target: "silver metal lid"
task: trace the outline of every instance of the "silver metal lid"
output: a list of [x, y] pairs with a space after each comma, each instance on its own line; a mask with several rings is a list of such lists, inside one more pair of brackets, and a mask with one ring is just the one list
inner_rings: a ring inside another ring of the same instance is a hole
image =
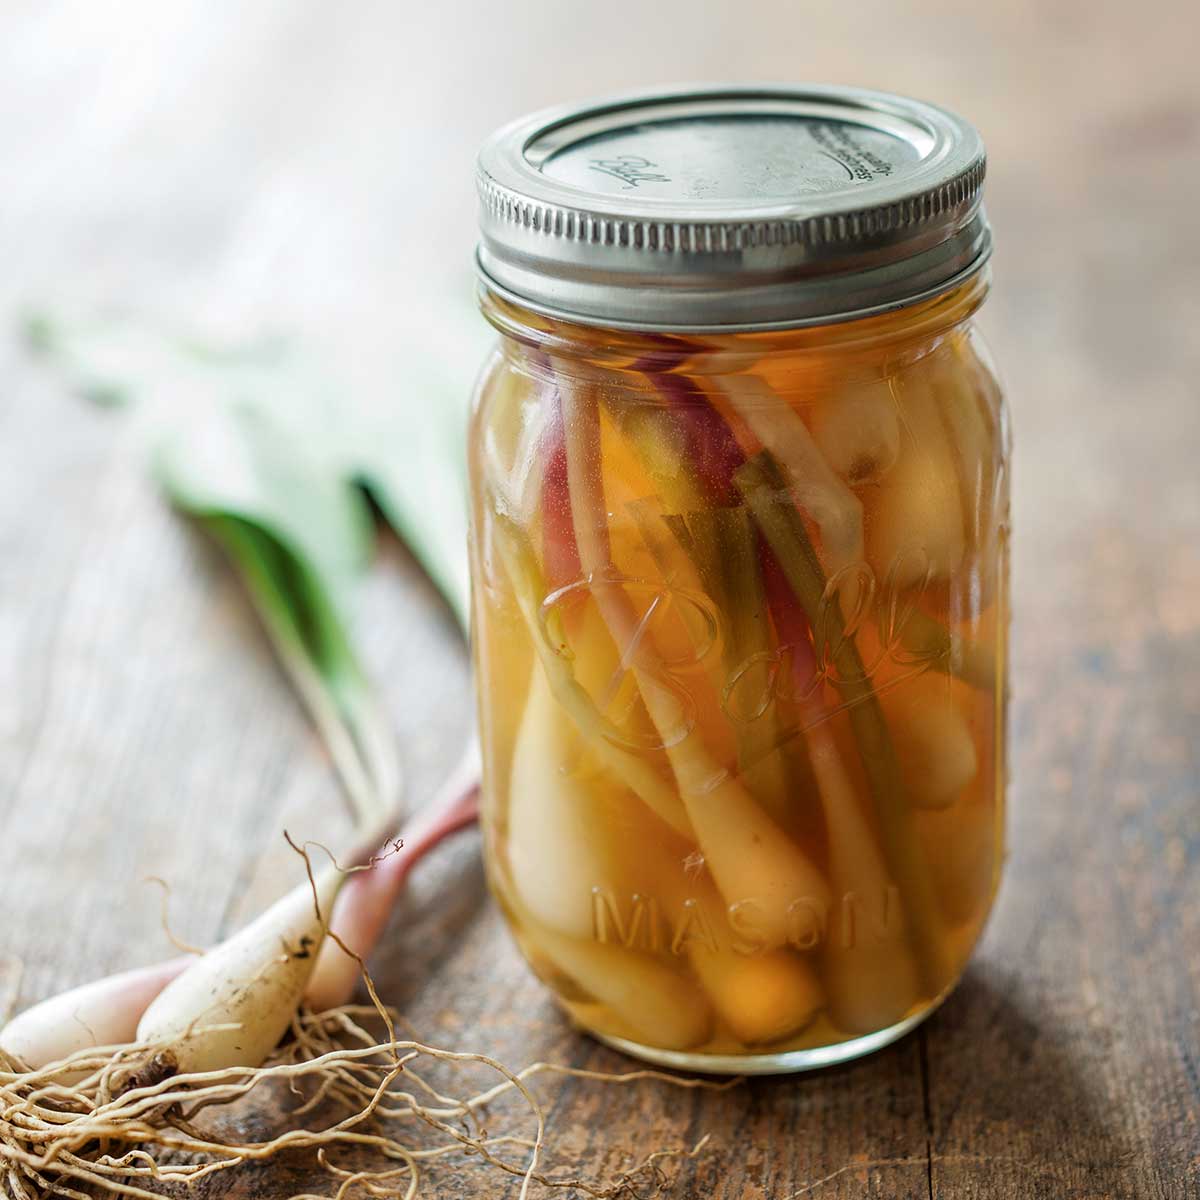
[[889, 94], [844, 87], [800, 85], [659, 89], [544, 111], [508, 124], [484, 143], [477, 164], [481, 235], [477, 258], [485, 286], [529, 309], [578, 322], [644, 330], [722, 330], [777, 328], [841, 320], [896, 308], [949, 289], [979, 270], [990, 254], [990, 232], [980, 201], [986, 162], [981, 138], [969, 123], [938, 107]]

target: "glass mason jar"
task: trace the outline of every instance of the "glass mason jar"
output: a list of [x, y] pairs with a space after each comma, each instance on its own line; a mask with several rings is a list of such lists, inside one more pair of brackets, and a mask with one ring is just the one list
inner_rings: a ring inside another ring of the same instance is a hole
[[927, 105], [855, 89], [775, 89], [657, 92], [535, 116], [499, 132], [480, 155], [482, 310], [501, 336], [478, 386], [470, 443], [474, 641], [484, 768], [485, 857], [492, 888], [528, 961], [578, 1025], [650, 1062], [711, 1071], [794, 1071], [851, 1058], [894, 1040], [929, 1013], [959, 978], [993, 902], [1003, 853], [1008, 424], [995, 376], [971, 322], [985, 296], [989, 234], [981, 206], [983, 147], [965, 122]]

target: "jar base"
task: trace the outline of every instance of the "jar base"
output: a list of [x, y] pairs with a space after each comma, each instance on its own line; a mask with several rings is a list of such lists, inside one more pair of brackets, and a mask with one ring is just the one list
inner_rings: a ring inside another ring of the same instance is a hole
[[762, 1054], [728, 1055], [681, 1052], [650, 1047], [619, 1037], [594, 1032], [590, 1035], [614, 1049], [657, 1066], [692, 1072], [722, 1075], [763, 1075], [807, 1072], [851, 1061], [881, 1049], [901, 1038], [932, 1014], [940, 1006], [941, 996], [937, 1001], [891, 1026], [873, 1033], [826, 1046]]

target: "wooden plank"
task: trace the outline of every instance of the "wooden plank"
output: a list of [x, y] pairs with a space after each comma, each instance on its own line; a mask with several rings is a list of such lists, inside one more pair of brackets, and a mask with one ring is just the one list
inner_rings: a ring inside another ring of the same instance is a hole
[[[28, 302], [106, 299], [239, 335], [278, 326], [333, 344], [355, 386], [405, 387], [404, 337], [456, 349], [441, 297], [469, 291], [472, 150], [495, 122], [535, 106], [664, 77], [794, 78], [798, 69], [940, 99], [978, 121], [990, 145], [997, 288], [983, 321], [1009, 382], [1017, 435], [1012, 851], [997, 912], [963, 984], [918, 1034], [864, 1062], [811, 1077], [757, 1082], [723, 1094], [578, 1082], [546, 1083], [557, 1163], [591, 1177], [612, 1176], [652, 1149], [713, 1137], [705, 1154], [679, 1168], [678, 1195], [713, 1197], [1188, 1197], [1200, 1191], [1200, 933], [1197, 730], [1200, 707], [1200, 486], [1195, 222], [1200, 105], [1189, 4], [1168, 0], [1150, 10], [1103, 0], [1086, 8], [864, 3], [803, 13], [784, 0], [758, 0], [705, 14], [679, 0], [608, 13], [603, 36], [561, 5], [365, 5], [352, 15], [282, 0], [230, 14], [203, 2], [106, 7], [66, 0], [9, 5], [0, 21], [0, 262], [0, 320], [9, 331]], [[0, 338], [0, 954], [23, 962], [25, 999], [168, 952], [150, 872], [170, 879], [172, 921], [188, 939], [210, 942], [287, 885], [295, 868], [282, 826], [336, 840], [347, 826], [331, 772], [221, 561], [151, 493], [124, 418], [87, 409]], [[515, 1066], [541, 1058], [612, 1071], [627, 1061], [571, 1032], [521, 962], [485, 892], [474, 835], [465, 835], [419, 870], [376, 964], [382, 992], [434, 1043], [486, 1051]], [[414, 805], [454, 761], [472, 716], [458, 635], [400, 553], [392, 551], [361, 601], [360, 624], [399, 733]], [[215, 1182], [195, 1194], [282, 1197], [322, 1180], [303, 1162]], [[515, 1197], [517, 1186], [468, 1167], [440, 1177], [431, 1195]]]

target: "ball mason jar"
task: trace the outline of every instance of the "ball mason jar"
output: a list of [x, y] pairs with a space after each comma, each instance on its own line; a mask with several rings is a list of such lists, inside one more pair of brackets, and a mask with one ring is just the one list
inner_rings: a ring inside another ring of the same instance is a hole
[[485, 856], [491, 886], [525, 957], [577, 1025], [649, 1062], [717, 1072], [796, 1071], [848, 1059], [893, 1041], [930, 1013], [960, 977], [992, 904], [1002, 863], [1009, 432], [1000, 390], [972, 320], [986, 295], [990, 236], [980, 200], [985, 158], [977, 133], [961, 119], [924, 103], [858, 90], [819, 87], [658, 91], [540, 114], [500, 130], [479, 156], [481, 308], [500, 336], [478, 386], [471, 427], [473, 631], [484, 769]]

